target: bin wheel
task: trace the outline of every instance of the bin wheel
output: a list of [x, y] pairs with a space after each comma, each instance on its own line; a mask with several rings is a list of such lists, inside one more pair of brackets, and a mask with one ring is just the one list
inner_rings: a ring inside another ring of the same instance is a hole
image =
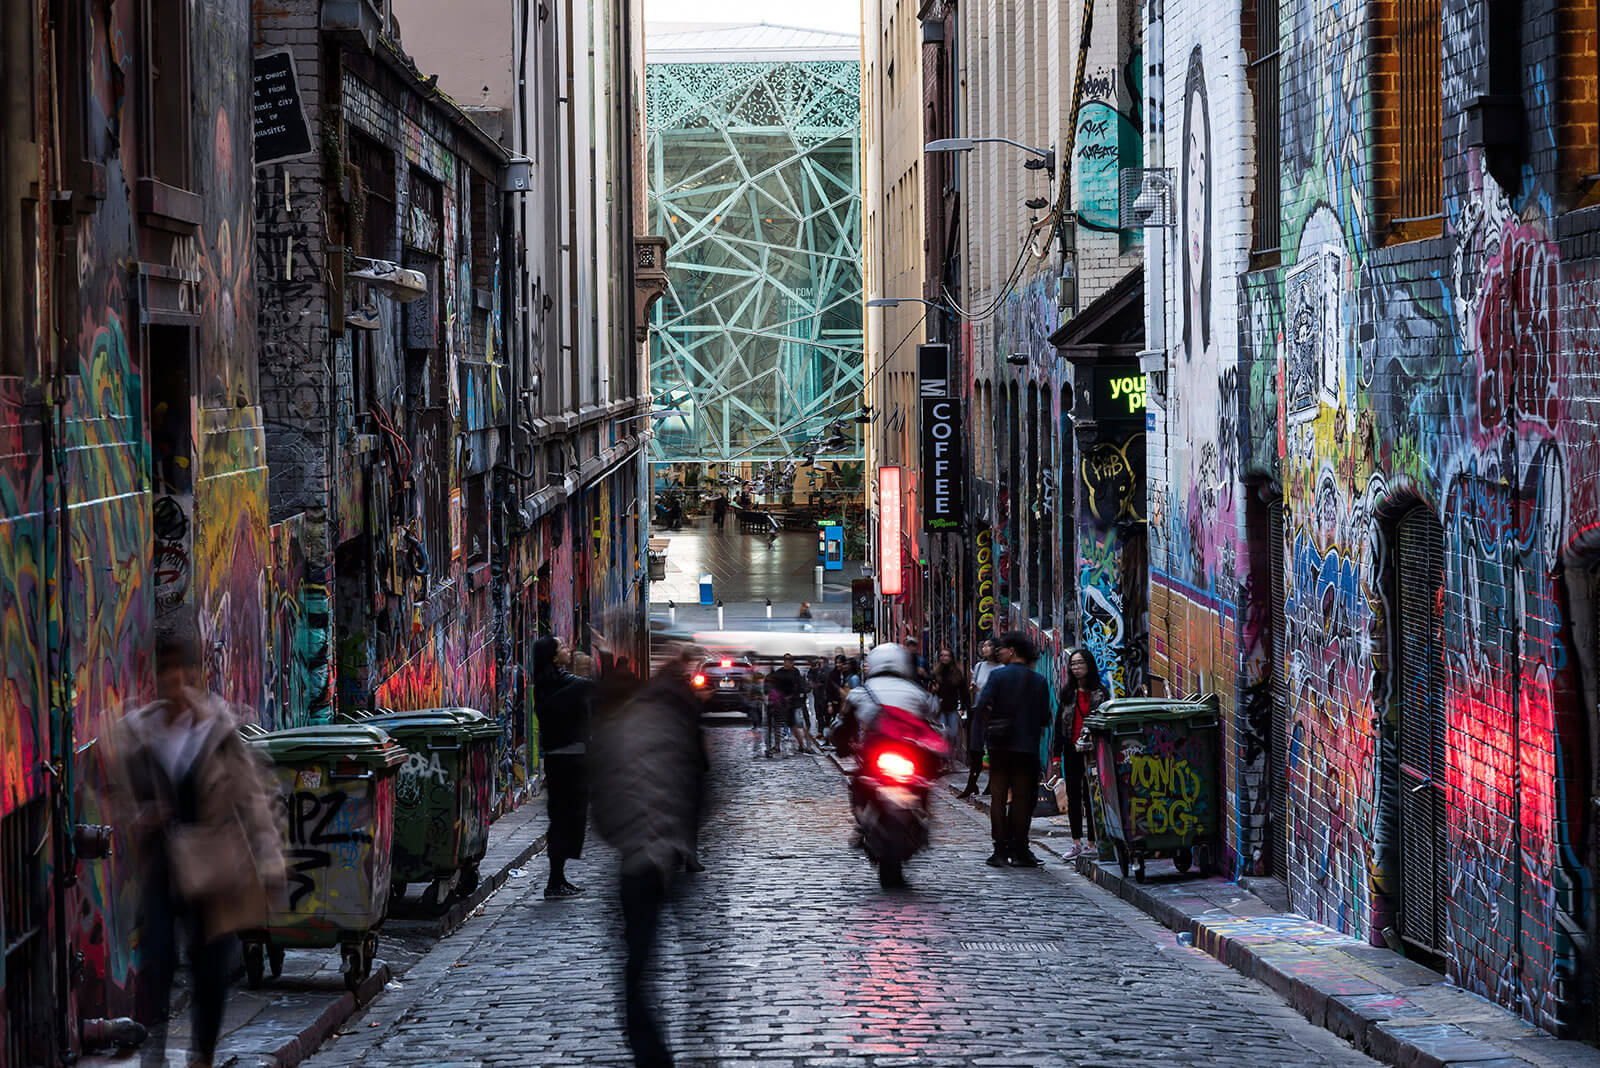
[[1179, 848], [1175, 855], [1173, 862], [1177, 872], [1186, 873], [1191, 870], [1194, 860], [1194, 853], [1192, 847]]
[[474, 863], [463, 867], [460, 871], [456, 890], [463, 896], [472, 894], [478, 888], [480, 880], [479, 863]]
[[1215, 876], [1219, 869], [1215, 852], [1212, 846], [1204, 845], [1196, 849], [1200, 875], [1209, 877]]
[[1137, 865], [1135, 873], [1136, 881], [1141, 884], [1146, 883], [1146, 866], [1145, 859], [1142, 855], [1137, 858]]
[[370, 974], [373, 957], [371, 951], [364, 945], [348, 945], [342, 948], [344, 979], [346, 987], [353, 992], [357, 991]]
[[389, 903], [391, 904], [403, 901], [409, 885], [403, 881], [396, 880], [391, 882], [389, 898]]
[[283, 948], [278, 946], [268, 946], [267, 951], [268, 962], [271, 976], [275, 979], [281, 977], [285, 958], [285, 952]]
[[440, 905], [443, 894], [443, 880], [436, 879], [430, 883], [424, 891], [420, 900], [420, 904], [424, 909], [431, 910], [437, 909]]
[[257, 989], [262, 986], [265, 973], [265, 947], [259, 943], [249, 943], [244, 946], [244, 959], [247, 982], [247, 986], [251, 989]]
[[1114, 846], [1116, 857], [1122, 877], [1125, 879], [1129, 877], [1131, 867], [1129, 850], [1127, 846], [1120, 842], [1116, 842]]

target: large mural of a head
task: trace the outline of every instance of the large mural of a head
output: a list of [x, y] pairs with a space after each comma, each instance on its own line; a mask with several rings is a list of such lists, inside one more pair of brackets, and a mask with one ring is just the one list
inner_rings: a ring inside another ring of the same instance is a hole
[[1212, 194], [1211, 131], [1201, 48], [1197, 45], [1190, 54], [1184, 90], [1180, 184], [1182, 203], [1182, 265], [1185, 357], [1190, 360], [1209, 346], [1211, 337], [1211, 212]]

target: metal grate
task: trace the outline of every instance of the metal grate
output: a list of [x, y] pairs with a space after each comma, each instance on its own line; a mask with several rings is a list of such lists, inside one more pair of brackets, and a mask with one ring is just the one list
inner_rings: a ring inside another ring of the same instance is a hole
[[1396, 224], [1436, 218], [1441, 212], [1441, 145], [1440, 91], [1441, 79], [1440, 0], [1393, 0], [1396, 21], [1398, 69], [1397, 118], [1399, 126], [1398, 165], [1399, 186], [1396, 203]]
[[1289, 743], [1292, 727], [1290, 711], [1289, 654], [1286, 613], [1285, 555], [1286, 551], [1282, 501], [1273, 501], [1267, 511], [1270, 570], [1269, 598], [1272, 653], [1270, 665], [1272, 716], [1269, 752], [1269, 831], [1268, 854], [1271, 874], [1287, 881], [1291, 834], [1289, 820], [1288, 773]]
[[1155, 227], [1172, 227], [1177, 223], [1173, 208], [1174, 194], [1174, 171], [1170, 168], [1121, 168], [1119, 172], [1119, 229], [1139, 229]]
[[0, 1023], [0, 1068], [27, 1068], [54, 1062], [51, 1046], [51, 1012], [44, 901], [45, 888], [43, 838], [46, 832], [45, 799], [38, 799], [0, 819], [0, 949], [4, 950], [0, 968], [0, 983], [4, 988], [5, 1017]]
[[1399, 794], [1401, 874], [1401, 933], [1406, 940], [1435, 953], [1444, 946], [1445, 912], [1448, 895], [1445, 867], [1445, 727], [1443, 707], [1442, 634], [1443, 551], [1442, 530], [1430, 512], [1419, 506], [1407, 513], [1397, 526], [1398, 562], [1396, 601], [1398, 612], [1398, 678], [1401, 689]]
[[963, 941], [959, 944], [963, 950], [977, 952], [1011, 954], [1056, 953], [1061, 951], [1060, 944], [1053, 942], [975, 942]]
[[1256, 156], [1252, 252], [1258, 255], [1278, 252], [1280, 245], [1281, 166], [1281, 98], [1279, 10], [1278, 0], [1258, 0], [1255, 6], [1256, 34], [1254, 57], [1249, 66], [1249, 76], [1254, 92], [1254, 113], [1256, 136]]

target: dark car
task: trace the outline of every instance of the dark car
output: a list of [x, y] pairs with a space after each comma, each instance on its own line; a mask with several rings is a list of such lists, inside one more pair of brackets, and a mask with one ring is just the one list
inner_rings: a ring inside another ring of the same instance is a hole
[[747, 658], [725, 657], [706, 659], [692, 678], [695, 688], [707, 695], [708, 711], [732, 711], [750, 714], [753, 710], [756, 698], [754, 666]]

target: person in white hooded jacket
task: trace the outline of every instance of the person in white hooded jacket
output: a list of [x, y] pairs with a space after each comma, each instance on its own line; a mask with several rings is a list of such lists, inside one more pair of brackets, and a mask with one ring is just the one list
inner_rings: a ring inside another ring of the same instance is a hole
[[850, 691], [845, 698], [840, 724], [835, 733], [836, 743], [842, 741], [852, 753], [870, 728], [882, 705], [889, 705], [917, 714], [931, 724], [938, 724], [938, 708], [933, 696], [915, 680], [915, 665], [911, 655], [901, 644], [881, 643], [867, 654], [864, 680]]

